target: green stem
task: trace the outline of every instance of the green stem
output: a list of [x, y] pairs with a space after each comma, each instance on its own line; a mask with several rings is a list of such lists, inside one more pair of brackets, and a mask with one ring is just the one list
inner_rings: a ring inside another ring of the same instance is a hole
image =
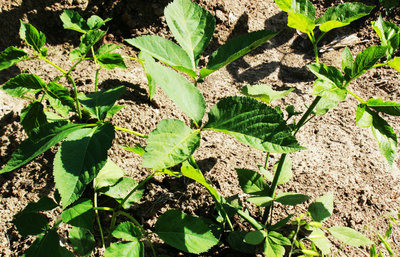
[[123, 56], [124, 59], [129, 59], [134, 60], [140, 62], [138, 58], [136, 58], [128, 56]]
[[297, 236], [300, 230], [300, 223], [298, 223], [297, 226], [297, 228], [295, 233], [293, 237], [290, 249], [289, 256], [287, 257], [291, 257], [293, 252], [294, 243], [297, 239]]
[[107, 245], [109, 246], [111, 242], [112, 235], [112, 231], [114, 230], [117, 218], [117, 212], [115, 211], [113, 211], [112, 217], [109, 229], [109, 232], [107, 240]]
[[46, 58], [42, 56], [39, 56], [39, 58], [45, 61], [50, 64], [54, 67], [60, 71], [64, 74], [68, 73], [67, 72], [57, 65]]
[[354, 97], [359, 101], [364, 104], [368, 103], [365, 101], [360, 97], [348, 89], [346, 89], [348, 93], [352, 95]]
[[[285, 161], [287, 154], [282, 154], [278, 164], [276, 172], [275, 172], [273, 180], [271, 184], [270, 191], [268, 196], [274, 198], [275, 192], [277, 187], [278, 181], [280, 177], [283, 165]], [[271, 207], [268, 208], [268, 209], [269, 210]], [[268, 215], [268, 212], [267, 213]]]
[[96, 69], [95, 80], [95, 92], [98, 92], [98, 77], [100, 70], [101, 69]]
[[268, 163], [270, 155], [270, 152], [267, 152], [266, 160], [265, 161], [264, 168], [267, 169], [268, 167]]
[[145, 135], [135, 131], [128, 129], [116, 126], [113, 127], [117, 130], [118, 130], [130, 133], [143, 138], [147, 138], [149, 137]]
[[155, 175], [155, 172], [154, 171], [142, 181], [134, 188], [127, 194], [129, 195], [126, 195], [124, 199], [120, 202], [119, 207], [122, 207], [124, 204], [135, 191], [139, 188], [140, 188], [149, 180]]
[[293, 135], [296, 135], [299, 129], [304, 125], [307, 120], [309, 116], [312, 112], [318, 103], [321, 99], [321, 97], [319, 96], [317, 96], [307, 110], [303, 115], [299, 122], [297, 124]]
[[86, 60], [84, 58], [79, 60], [67, 71], [66, 75], [68, 76], [73, 70], [74, 70], [76, 66], [82, 62], [84, 60]]
[[372, 68], [376, 68], [384, 66], [388, 64], [388, 62], [384, 62], [384, 63], [375, 64]]
[[77, 87], [74, 80], [71, 75], [67, 75], [68, 79], [69, 79], [73, 86], [74, 92], [74, 99], [79, 118], [80, 120], [82, 117], [82, 115], [79, 102], [78, 97], [78, 92]]
[[100, 220], [97, 207], [97, 193], [94, 193], [94, 208], [96, 220], [99, 228], [101, 239], [102, 244], [102, 248], [105, 249], [105, 245], [104, 236]]

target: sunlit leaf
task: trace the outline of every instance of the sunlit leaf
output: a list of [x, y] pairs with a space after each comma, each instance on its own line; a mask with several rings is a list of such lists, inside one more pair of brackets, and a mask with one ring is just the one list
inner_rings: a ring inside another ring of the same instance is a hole
[[258, 84], [256, 85], [250, 85], [244, 86], [241, 90], [241, 91], [244, 95], [252, 97], [256, 99], [264, 102], [267, 104], [271, 104], [271, 102], [282, 98], [294, 90], [294, 88], [288, 89], [290, 90], [277, 91], [272, 89], [272, 87], [266, 84]]
[[41, 78], [36, 75], [32, 74], [20, 74], [6, 82], [1, 88], [4, 91], [8, 94], [15, 97], [21, 97], [25, 95], [27, 92], [36, 93], [46, 88], [46, 83], [41, 80]]
[[325, 221], [328, 218], [332, 215], [333, 211], [333, 194], [331, 193], [327, 193], [319, 198], [309, 206], [308, 210], [310, 213], [314, 221], [321, 222]]
[[62, 219], [62, 221], [76, 227], [85, 228], [89, 230], [93, 230], [94, 216], [93, 205], [91, 200], [82, 198], [75, 204], [69, 208], [64, 210], [61, 215]]
[[16, 64], [21, 61], [25, 60], [28, 56], [26, 52], [24, 50], [11, 46], [10, 46], [0, 53], [0, 71], [8, 68]]
[[19, 33], [21, 39], [25, 40], [36, 52], [40, 54], [42, 53], [42, 49], [46, 41], [46, 37], [43, 33], [38, 31], [35, 27], [30, 24], [20, 21], [21, 25]]
[[360, 246], [371, 245], [373, 242], [365, 236], [359, 232], [349, 227], [336, 226], [328, 229], [331, 234], [337, 239], [348, 245], [358, 247]]
[[387, 51], [387, 55], [390, 56], [399, 48], [399, 43], [400, 37], [399, 32], [399, 28], [396, 24], [389, 21], [384, 21], [380, 15], [377, 21], [373, 23], [372, 27], [378, 35], [381, 41], [381, 45], [383, 46], [387, 46], [388, 47]]

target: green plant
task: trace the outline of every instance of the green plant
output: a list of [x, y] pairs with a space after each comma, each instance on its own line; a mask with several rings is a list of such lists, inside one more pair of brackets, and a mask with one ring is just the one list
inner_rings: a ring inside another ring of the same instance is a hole
[[[287, 225], [293, 214], [272, 225], [275, 204], [296, 205], [305, 202], [310, 197], [294, 192], [276, 193], [278, 185], [288, 182], [292, 177], [290, 153], [304, 149], [295, 138], [300, 128], [314, 116], [324, 114], [351, 95], [359, 100], [356, 121], [359, 126], [370, 128], [378, 141], [380, 150], [391, 165], [396, 155], [397, 138], [389, 124], [380, 116], [380, 112], [399, 116], [400, 104], [380, 99], [363, 100], [348, 88], [350, 83], [371, 68], [388, 65], [399, 70], [399, 60], [392, 57], [399, 44], [399, 28], [381, 18], [372, 25], [381, 39], [381, 45], [368, 48], [353, 58], [349, 49], [345, 49], [342, 60], [342, 70], [319, 63], [317, 44], [313, 30], [317, 23], [326, 27], [324, 33], [334, 28], [344, 26], [356, 19], [368, 14], [372, 8], [356, 2], [328, 10], [323, 18], [316, 19], [306, 13], [315, 11], [309, 1], [275, 1], [289, 13], [289, 27], [296, 21], [305, 21], [297, 29], [306, 31], [314, 46], [317, 63], [307, 66], [317, 77], [314, 86], [315, 99], [304, 113], [296, 111], [292, 105], [284, 109], [270, 106], [272, 101], [283, 97], [291, 91], [278, 92], [265, 85], [245, 86], [242, 91], [246, 96], [234, 96], [221, 99], [208, 112], [206, 122], [202, 124], [206, 111], [205, 98], [196, 86], [207, 76], [275, 36], [275, 31], [256, 31], [229, 41], [212, 54], [206, 67], [197, 72], [200, 57], [212, 37], [215, 21], [211, 14], [189, 0], [175, 0], [166, 9], [167, 23], [180, 46], [164, 38], [153, 36], [143, 36], [126, 41], [141, 50], [138, 59], [111, 52], [120, 46], [96, 44], [106, 33], [99, 28], [107, 21], [93, 15], [86, 21], [77, 12], [65, 11], [61, 16], [65, 28], [83, 33], [79, 47], [71, 52], [70, 56], [75, 62], [67, 72], [46, 58], [45, 37], [30, 24], [21, 23], [21, 36], [36, 51], [32, 57], [21, 49], [10, 47], [0, 54], [0, 68], [5, 69], [21, 61], [37, 58], [48, 62], [60, 71], [61, 75], [47, 84], [34, 74], [22, 74], [5, 83], [1, 89], [14, 96], [33, 100], [22, 113], [21, 122], [28, 136], [13, 154], [7, 164], [0, 170], [0, 174], [17, 169], [61, 141], [52, 167], [57, 189], [55, 201], [46, 197], [29, 205], [14, 217], [14, 224], [23, 236], [38, 235], [37, 239], [26, 252], [26, 256], [71, 256], [71, 252], [60, 246], [56, 230], [62, 222], [70, 224], [69, 239], [76, 255], [89, 255], [95, 246], [93, 223], [97, 223], [105, 256], [144, 256], [146, 239], [153, 255], [158, 255], [143, 227], [128, 210], [144, 194], [143, 185], [157, 175], [165, 175], [190, 178], [205, 187], [216, 201], [216, 222], [200, 217], [188, 215], [179, 210], [169, 210], [160, 216], [155, 226], [155, 233], [167, 244], [186, 252], [199, 254], [220, 243], [227, 234], [226, 243], [236, 250], [254, 252], [259, 244], [266, 256], [283, 256], [288, 248], [288, 255], [301, 254], [306, 256], [327, 255], [331, 250], [325, 232], [350, 245], [358, 246], [372, 244], [368, 238], [350, 228], [338, 227], [325, 228], [322, 223], [333, 213], [333, 194], [323, 195], [308, 207], [308, 213], [299, 215]], [[150, 98], [154, 96], [156, 85], [191, 119], [190, 126], [177, 119], [161, 120], [155, 129], [148, 135], [112, 125], [110, 118], [124, 106], [114, 104], [125, 92], [124, 86], [98, 91], [98, 74], [102, 68], [126, 68], [123, 58], [133, 58], [141, 63], [148, 78]], [[248, 196], [247, 201], [257, 206], [263, 215], [253, 218], [236, 198], [224, 198], [203, 175], [192, 154], [200, 147], [201, 138], [206, 130], [222, 132], [255, 149], [266, 152], [266, 160], [258, 172], [246, 169], [237, 169], [240, 186]], [[108, 158], [107, 153], [115, 136], [115, 130], [124, 131], [146, 139], [146, 146], [122, 146], [127, 150], [142, 156], [142, 166], [153, 171], [140, 183], [124, 176], [124, 172]], [[78, 93], [72, 73], [78, 64], [89, 59], [96, 65], [94, 93]], [[253, 227], [254, 231], [236, 231], [231, 219], [233, 215], [239, 215]], [[53, 209], [59, 205], [64, 209], [51, 228], [42, 212]], [[280, 160], [274, 165], [273, 174], [267, 170], [270, 153], [282, 154]], [[107, 230], [102, 226], [99, 211], [112, 213]], [[98, 206], [98, 195], [115, 199], [112, 205]], [[56, 82], [64, 76], [71, 82], [73, 92]], [[93, 193], [93, 200], [82, 198], [85, 189]], [[194, 82], [189, 81], [178, 72], [186, 73]], [[121, 215], [130, 221], [117, 223]], [[386, 58], [385, 62], [377, 63], [381, 58]], [[364, 10], [355, 16], [355, 10]], [[173, 68], [165, 67], [155, 59]], [[343, 14], [338, 19], [335, 13]], [[358, 239], [350, 242], [349, 237]]]

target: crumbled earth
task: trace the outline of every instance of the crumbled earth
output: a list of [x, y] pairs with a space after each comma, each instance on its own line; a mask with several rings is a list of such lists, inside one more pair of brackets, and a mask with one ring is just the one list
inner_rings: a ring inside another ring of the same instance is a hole
[[[351, 227], [363, 232], [377, 243], [377, 232], [383, 234], [388, 226], [385, 217], [400, 210], [400, 159], [396, 158], [393, 167], [389, 167], [379, 151], [378, 146], [370, 131], [355, 125], [356, 99], [349, 97], [335, 109], [308, 122], [297, 135], [298, 141], [308, 149], [290, 155], [293, 160], [293, 180], [279, 188], [279, 192], [295, 192], [310, 195], [311, 201], [295, 208], [277, 207], [277, 218], [290, 214], [306, 212], [308, 204], [324, 193], [331, 192], [335, 195], [335, 209], [332, 217], [324, 224], [328, 227], [338, 225]], [[277, 90], [296, 88], [291, 94], [274, 104], [282, 106], [292, 104], [297, 110], [304, 111], [312, 101], [312, 88], [315, 77], [307, 70], [306, 65], [314, 62], [312, 50], [307, 40], [294, 30], [286, 27], [287, 17], [271, 0], [235, 0], [196, 0], [217, 18], [216, 33], [205, 54], [205, 58], [227, 40], [244, 33], [261, 29], [283, 30], [278, 36], [256, 50], [206, 78], [198, 87], [204, 95], [208, 109], [223, 97], [240, 94], [240, 88], [248, 84], [269, 84]], [[62, 67], [70, 67], [69, 52], [79, 43], [79, 34], [64, 30], [58, 17], [64, 9], [75, 9], [85, 17], [96, 14], [104, 18], [112, 17], [104, 42], [125, 45], [117, 50], [124, 56], [136, 56], [137, 51], [124, 43], [124, 39], [146, 34], [155, 34], [172, 39], [162, 13], [169, 0], [130, 1], [126, 0], [40, 0], [0, 0], [0, 21], [2, 32], [0, 39], [0, 51], [11, 45], [28, 49], [18, 37], [19, 19], [32, 24], [47, 35], [48, 58]], [[38, 201], [42, 196], [54, 196], [54, 182], [52, 174], [52, 162], [56, 148], [41, 155], [25, 166], [13, 172], [0, 176], [0, 256], [21, 256], [33, 241], [34, 237], [22, 238], [11, 223], [13, 216], [24, 208], [30, 201]], [[146, 76], [137, 62], [128, 60], [128, 69], [102, 70], [100, 74], [100, 88], [107, 88], [120, 85], [128, 87], [127, 93], [117, 102], [127, 106], [113, 117], [113, 124], [147, 134], [154, 129], [161, 119], [174, 118], [190, 122], [159, 89], [152, 102], [148, 101]], [[237, 195], [245, 197], [239, 186], [235, 168], [255, 169], [265, 161], [265, 154], [243, 145], [227, 135], [204, 131], [201, 146], [194, 156], [207, 179], [226, 197]], [[158, 217], [168, 209], [177, 208], [187, 213], [213, 218], [215, 211], [214, 201], [203, 187], [186, 179], [159, 176], [147, 183], [144, 199], [129, 211], [133, 216], [142, 221], [146, 230], [151, 231]], [[357, 21], [345, 28], [329, 32], [321, 46], [321, 62], [339, 67], [341, 62], [340, 57], [344, 46], [348, 46], [354, 56], [363, 49], [379, 42], [370, 25], [380, 14], [385, 15], [383, 8], [376, 8], [371, 16]], [[0, 91], [0, 168], [8, 161], [12, 153], [26, 137], [19, 123], [19, 113], [28, 101], [13, 98]], [[400, 102], [400, 74], [392, 69], [384, 67], [367, 72], [349, 86], [362, 98], [375, 97]], [[141, 168], [141, 157], [122, 149], [118, 145], [145, 144], [143, 140], [122, 132], [118, 132], [114, 144], [109, 153], [111, 159], [124, 169], [128, 175], [139, 181], [145, 178], [151, 171]], [[0, 85], [21, 72], [35, 73], [47, 82], [61, 74], [48, 64], [38, 61], [26, 61], [15, 67], [0, 72]], [[95, 68], [87, 63], [77, 66], [74, 76], [81, 92], [93, 91]], [[345, 247], [333, 239], [335, 256], [368, 256], [366, 248]], [[152, 239], [159, 254], [165, 253], [174, 256], [193, 256], [178, 251], [164, 244], [153, 234]], [[245, 256], [220, 245], [201, 256]], [[346, 1], [339, 0], [329, 1], [313, 0], [319, 16], [326, 8]], [[393, 246], [400, 245], [400, 226], [395, 226], [390, 240]], [[400, 26], [400, 9], [394, 9], [386, 18]], [[392, 117], [385, 117], [399, 136], [400, 120]], [[235, 224], [236, 228], [248, 229], [248, 225], [238, 219]], [[46, 214], [51, 221], [60, 213], [58, 209]], [[67, 238], [66, 226], [58, 229], [65, 242]], [[279, 155], [271, 154], [271, 165], [279, 159]], [[110, 217], [103, 214], [101, 223], [108, 224]], [[103, 256], [99, 246], [92, 256]], [[367, 0], [363, 3], [377, 5], [378, 1]], [[252, 213], [256, 215], [254, 207], [248, 205]], [[397, 256], [400, 256], [400, 247], [396, 246]]]

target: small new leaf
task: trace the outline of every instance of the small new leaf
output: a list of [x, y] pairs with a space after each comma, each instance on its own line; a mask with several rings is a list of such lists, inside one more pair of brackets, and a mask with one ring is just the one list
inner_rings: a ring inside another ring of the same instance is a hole
[[249, 96], [261, 101], [262, 101], [269, 105], [273, 101], [280, 99], [284, 97], [294, 90], [294, 88], [288, 89], [290, 90], [277, 91], [272, 89], [272, 87], [266, 84], [258, 84], [256, 85], [249, 85], [245, 86], [241, 89], [241, 93], [247, 96]]
[[43, 33], [38, 31], [35, 27], [30, 24], [20, 21], [21, 25], [19, 33], [20, 34], [20, 38], [26, 41], [37, 53], [42, 54], [43, 47], [46, 41], [46, 37]]
[[399, 27], [395, 24], [389, 21], [384, 21], [380, 15], [377, 21], [373, 22], [373, 26], [372, 27], [378, 35], [381, 41], [381, 45], [383, 46], [387, 46], [387, 53], [388, 59], [399, 47], [399, 42], [400, 38], [399, 31]]
[[104, 68], [108, 69], [119, 68], [126, 69], [127, 67], [122, 56], [118, 53], [105, 53], [97, 57], [97, 60], [100, 65]]
[[297, 193], [285, 192], [287, 193], [282, 193], [276, 196], [275, 201], [280, 203], [284, 205], [288, 205], [295, 206], [295, 205], [300, 204], [311, 198], [306, 195], [305, 195]]
[[130, 222], [122, 222], [124, 223], [120, 223], [112, 232], [112, 235], [116, 238], [123, 239], [129, 241], [136, 241], [141, 238], [142, 234], [140, 230], [134, 224]]

